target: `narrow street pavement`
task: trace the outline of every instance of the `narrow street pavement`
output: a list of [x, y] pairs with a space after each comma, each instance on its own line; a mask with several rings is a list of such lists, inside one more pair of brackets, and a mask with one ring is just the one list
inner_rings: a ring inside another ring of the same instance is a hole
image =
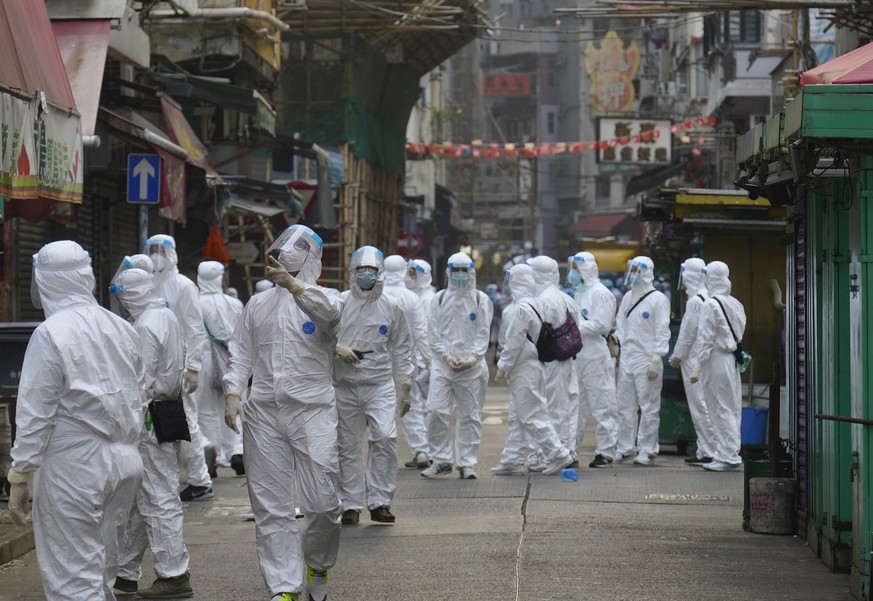
[[[456, 473], [436, 481], [425, 480], [414, 470], [401, 468], [398, 491], [392, 509], [398, 520], [395, 525], [375, 525], [364, 512], [359, 526], [344, 527], [339, 560], [331, 575], [331, 600], [646, 601], [696, 600], [753, 601], [850, 601], [848, 575], [832, 575], [797, 537], [751, 534], [742, 530], [743, 473], [713, 473], [683, 465], [683, 458], [664, 449], [652, 468], [621, 465], [599, 470], [588, 469], [593, 435], [589, 432], [579, 482], [563, 482], [556, 476], [495, 477], [490, 474], [506, 435], [507, 388], [491, 384], [488, 394], [478, 480], [460, 480]], [[185, 532], [191, 555], [191, 579], [197, 599], [245, 601], [269, 600], [257, 563], [253, 523], [243, 520], [249, 507], [244, 478], [221, 468], [214, 501], [186, 504]], [[26, 601], [43, 599], [35, 555], [31, 552], [0, 568], [0, 600]], [[150, 562], [145, 567], [147, 584], [153, 579]], [[401, 466], [409, 451], [402, 447]]]

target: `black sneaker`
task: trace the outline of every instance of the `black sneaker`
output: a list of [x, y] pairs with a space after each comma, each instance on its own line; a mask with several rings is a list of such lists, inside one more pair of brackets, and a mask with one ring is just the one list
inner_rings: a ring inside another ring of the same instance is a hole
[[692, 466], [703, 466], [713, 462], [715, 460], [710, 457], [704, 457], [700, 459], [694, 458], [694, 460], [690, 462], [686, 460], [686, 464], [687, 463]]
[[686, 465], [693, 466], [697, 464], [698, 459], [694, 456], [685, 459], [684, 462]]
[[117, 577], [113, 585], [113, 589], [122, 593], [129, 594], [137, 593], [138, 585], [137, 581], [126, 579], [121, 577]]
[[230, 461], [230, 465], [237, 475], [245, 475], [245, 468], [242, 454], [236, 454], [231, 457]]
[[187, 573], [175, 577], [165, 578], [158, 577], [150, 588], [137, 592], [138, 596], [143, 598], [158, 599], [171, 599], [188, 598], [193, 596], [193, 591], [190, 585], [189, 574]]
[[202, 501], [210, 499], [214, 497], [213, 489], [209, 487], [189, 485], [189, 486], [182, 490], [180, 494], [180, 498], [182, 502]]
[[611, 466], [611, 462], [606, 459], [603, 455], [597, 454], [592, 462], [588, 463], [590, 468], [603, 468]]

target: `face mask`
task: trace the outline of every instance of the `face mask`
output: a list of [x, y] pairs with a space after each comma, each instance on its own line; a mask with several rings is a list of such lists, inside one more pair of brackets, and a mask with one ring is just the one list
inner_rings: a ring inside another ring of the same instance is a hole
[[160, 272], [164, 270], [167, 266], [169, 262], [165, 256], [158, 254], [150, 255], [154, 268], [155, 272]]
[[456, 286], [460, 287], [464, 286], [469, 282], [470, 278], [469, 274], [466, 272], [452, 272], [450, 278], [451, 276], [451, 282]]
[[367, 269], [356, 271], [355, 277], [357, 285], [363, 290], [369, 290], [373, 288], [376, 282], [377, 276], [377, 271], [374, 269]]
[[627, 288], [631, 288], [637, 284], [640, 280], [639, 274], [635, 273], [629, 275], [627, 280], [625, 284]]
[[581, 275], [575, 269], [571, 269], [568, 273], [567, 280], [571, 287], [577, 286], [581, 281]]
[[285, 251], [281, 251], [277, 260], [282, 264], [289, 273], [294, 274], [299, 272], [303, 267], [308, 256], [308, 251], [303, 249], [293, 248], [291, 250]]

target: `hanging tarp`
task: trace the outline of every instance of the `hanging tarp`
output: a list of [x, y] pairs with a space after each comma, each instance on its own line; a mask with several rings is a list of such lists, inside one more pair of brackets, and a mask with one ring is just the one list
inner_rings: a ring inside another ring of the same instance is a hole
[[40, 199], [78, 203], [82, 203], [81, 133], [78, 128], [78, 119], [70, 120], [69, 115], [48, 107], [43, 97], [28, 100], [0, 92], [0, 195], [17, 200]]
[[[82, 202], [82, 144], [80, 118], [44, 2], [2, 2], [0, 6], [0, 125], [0, 194], [13, 200]], [[17, 207], [15, 201], [9, 205], [9, 216], [15, 216]]]

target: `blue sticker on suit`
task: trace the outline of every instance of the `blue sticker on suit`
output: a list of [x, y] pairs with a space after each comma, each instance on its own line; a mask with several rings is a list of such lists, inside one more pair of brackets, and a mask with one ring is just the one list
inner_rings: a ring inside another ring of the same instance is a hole
[[311, 335], [315, 333], [316, 327], [314, 323], [310, 321], [302, 323], [302, 330], [304, 334]]

